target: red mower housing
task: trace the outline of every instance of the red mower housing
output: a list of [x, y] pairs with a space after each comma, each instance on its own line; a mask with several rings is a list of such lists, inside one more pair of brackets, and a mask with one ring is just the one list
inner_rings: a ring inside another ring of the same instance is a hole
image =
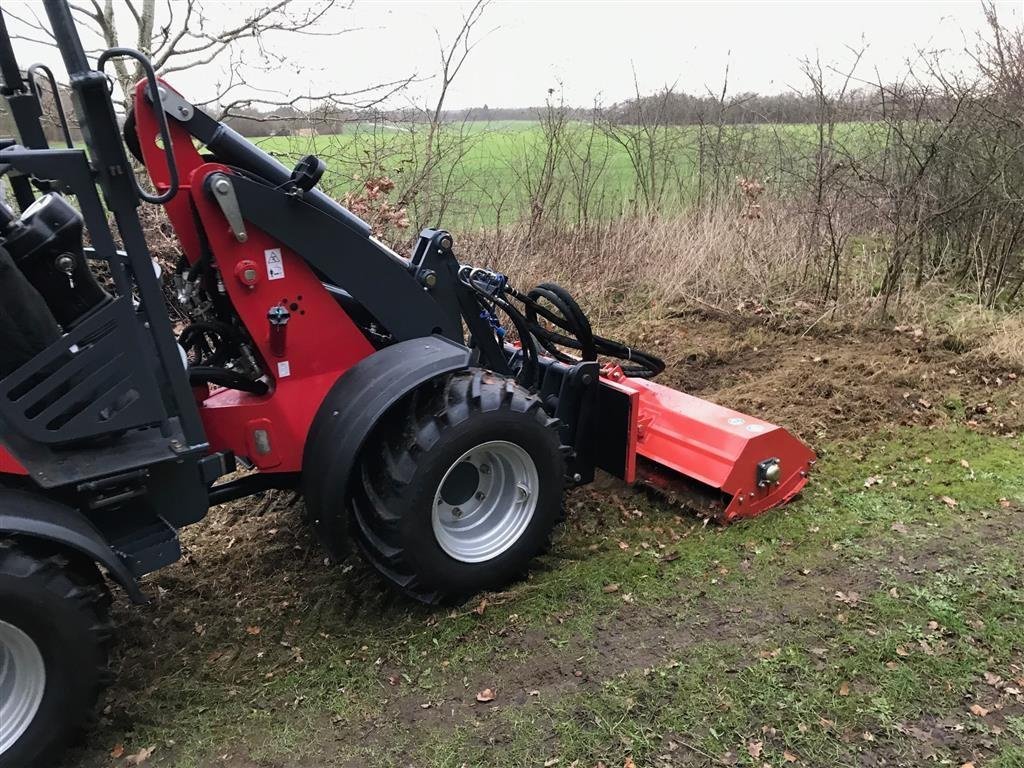
[[817, 455], [784, 428], [647, 380], [625, 376], [619, 366], [607, 366], [601, 371], [606, 400], [616, 403], [611, 410], [619, 419], [617, 437], [626, 448], [622, 467], [610, 470], [628, 482], [642, 482], [686, 501], [696, 511], [721, 523], [755, 516], [791, 500], [805, 486]]

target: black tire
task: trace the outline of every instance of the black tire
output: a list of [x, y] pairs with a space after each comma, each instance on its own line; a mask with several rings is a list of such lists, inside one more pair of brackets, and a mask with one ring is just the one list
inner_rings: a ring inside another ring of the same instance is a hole
[[[424, 603], [454, 602], [484, 590], [500, 589], [526, 574], [531, 560], [546, 550], [553, 530], [561, 519], [565, 466], [556, 420], [546, 414], [539, 398], [509, 379], [480, 369], [439, 379], [423, 386], [382, 420], [364, 449], [350, 485], [353, 490], [348, 501], [355, 539], [366, 558], [395, 588]], [[495, 440], [519, 446], [532, 460], [538, 483], [535, 509], [525, 527], [505, 550], [482, 562], [465, 562], [448, 555], [439, 542], [432, 527], [433, 502], [444, 476], [466, 452]]]
[[12, 625], [30, 638], [42, 656], [45, 673], [45, 686], [36, 712], [21, 735], [0, 754], [0, 768], [28, 768], [54, 765], [58, 755], [92, 719], [98, 695], [111, 679], [108, 669], [108, 648], [113, 633], [107, 614], [111, 597], [97, 569], [90, 563], [72, 562], [59, 555], [42, 556], [32, 547], [3, 539], [0, 543], [0, 621]]

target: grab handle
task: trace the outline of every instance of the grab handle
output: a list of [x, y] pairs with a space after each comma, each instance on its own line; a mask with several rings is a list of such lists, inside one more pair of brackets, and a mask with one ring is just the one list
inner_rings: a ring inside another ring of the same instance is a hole
[[36, 72], [42, 72], [48, 80], [55, 103], [57, 113], [64, 138], [68, 148], [73, 149], [74, 145], [65, 111], [61, 100], [59, 88], [52, 70], [43, 63], [35, 63], [30, 66], [26, 72], [29, 87], [35, 96], [40, 105], [40, 110], [42, 105], [42, 93], [35, 78]]
[[179, 177], [174, 157], [167, 117], [162, 107], [157, 77], [150, 61], [140, 52], [134, 49], [122, 47], [109, 48], [101, 53], [97, 61], [97, 68], [102, 71], [106, 62], [113, 58], [124, 57], [134, 59], [145, 71], [149, 96], [157, 115], [161, 138], [169, 176], [169, 185], [167, 190], [157, 195], [151, 194], [142, 189], [137, 178], [133, 175], [136, 192], [143, 201], [153, 204], [165, 204], [177, 194], [179, 187]]

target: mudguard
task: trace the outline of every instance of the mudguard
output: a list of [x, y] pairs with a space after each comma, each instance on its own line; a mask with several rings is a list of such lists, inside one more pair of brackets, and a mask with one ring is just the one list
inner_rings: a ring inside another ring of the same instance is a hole
[[365, 442], [379, 420], [393, 405], [422, 384], [439, 376], [466, 369], [470, 365], [471, 350], [442, 336], [431, 336], [404, 341], [385, 348], [365, 358], [341, 375], [325, 397], [313, 421], [306, 441], [303, 459], [302, 488], [308, 513], [318, 536], [332, 556], [338, 559], [346, 552], [348, 523], [346, 510], [343, 503], [327, 509], [326, 499], [345, 499], [350, 476]]
[[9, 534], [51, 541], [79, 552], [104, 567], [112, 578], [124, 588], [133, 602], [143, 603], [147, 601], [131, 572], [97, 529], [79, 512], [73, 508], [39, 495], [23, 491], [10, 489], [0, 489], [0, 535]]

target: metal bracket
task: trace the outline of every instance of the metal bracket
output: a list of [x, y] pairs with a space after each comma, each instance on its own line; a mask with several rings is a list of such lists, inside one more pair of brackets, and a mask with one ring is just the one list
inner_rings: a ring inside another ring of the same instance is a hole
[[230, 228], [233, 235], [238, 242], [243, 243], [247, 241], [248, 237], [243, 219], [233, 185], [229, 177], [221, 173], [211, 175], [210, 188], [217, 203], [228, 222]]
[[195, 108], [179, 94], [168, 88], [162, 86], [158, 86], [158, 90], [163, 110], [169, 115], [180, 122], [188, 122], [193, 117]]

